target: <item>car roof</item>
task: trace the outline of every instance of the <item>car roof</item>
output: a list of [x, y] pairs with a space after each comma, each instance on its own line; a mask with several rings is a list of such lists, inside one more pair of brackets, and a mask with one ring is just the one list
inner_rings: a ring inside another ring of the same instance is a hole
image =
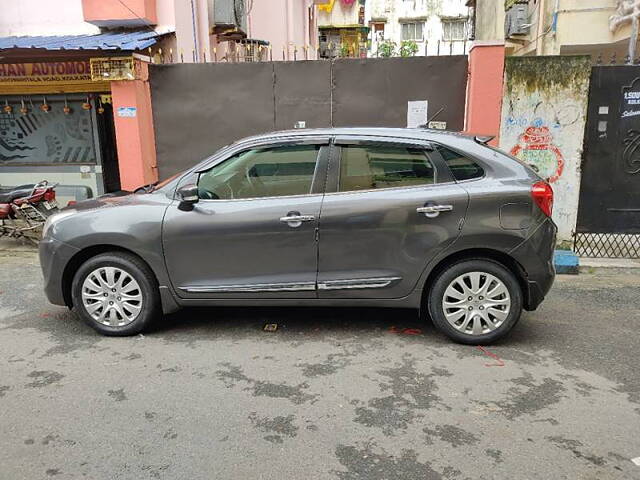
[[422, 140], [447, 142], [456, 139], [473, 140], [472, 136], [467, 135], [457, 132], [448, 131], [423, 128], [402, 128], [380, 127], [334, 127], [330, 128], [299, 129], [276, 131], [258, 135], [242, 139], [241, 142], [252, 140], [273, 139], [288, 137], [313, 136], [351, 135], [355, 136], [372, 136]]

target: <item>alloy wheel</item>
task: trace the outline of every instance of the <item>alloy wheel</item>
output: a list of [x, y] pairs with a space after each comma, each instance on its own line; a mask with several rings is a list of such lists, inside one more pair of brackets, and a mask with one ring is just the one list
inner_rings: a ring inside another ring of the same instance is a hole
[[128, 272], [116, 267], [100, 267], [88, 274], [83, 283], [81, 294], [83, 305], [90, 316], [101, 324], [112, 327], [121, 327], [129, 324], [135, 320], [141, 311], [143, 300], [142, 291], [137, 281]]
[[442, 304], [443, 311], [446, 319], [456, 330], [469, 335], [481, 335], [493, 331], [502, 325], [509, 315], [511, 304], [511, 298], [508, 290], [504, 283], [494, 275], [484, 272], [475, 271], [462, 274], [453, 280], [446, 288]]

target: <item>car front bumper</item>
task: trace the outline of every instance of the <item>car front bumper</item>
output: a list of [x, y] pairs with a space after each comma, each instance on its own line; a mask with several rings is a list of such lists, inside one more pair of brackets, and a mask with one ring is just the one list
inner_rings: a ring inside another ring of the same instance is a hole
[[44, 288], [46, 296], [51, 303], [57, 305], [68, 305], [64, 293], [64, 272], [66, 267], [71, 259], [79, 250], [79, 249], [50, 237], [44, 237], [39, 244], [39, 254], [41, 267], [44, 279]]

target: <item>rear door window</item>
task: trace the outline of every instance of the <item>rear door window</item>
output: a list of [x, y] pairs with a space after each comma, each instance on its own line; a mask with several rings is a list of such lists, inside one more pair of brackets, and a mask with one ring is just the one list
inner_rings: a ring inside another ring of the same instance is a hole
[[436, 170], [424, 151], [415, 148], [392, 145], [354, 145], [352, 146], [342, 146], [340, 168], [339, 191], [353, 191], [416, 186], [434, 184], [436, 180]]
[[440, 154], [449, 168], [454, 178], [458, 181], [469, 180], [484, 177], [484, 170], [474, 161], [465, 156], [445, 147], [439, 146], [437, 148]]

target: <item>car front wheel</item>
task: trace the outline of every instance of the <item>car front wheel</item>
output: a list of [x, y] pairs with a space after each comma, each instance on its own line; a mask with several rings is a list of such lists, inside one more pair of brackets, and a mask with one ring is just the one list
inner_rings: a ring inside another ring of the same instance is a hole
[[123, 252], [111, 252], [98, 255], [86, 261], [75, 274], [72, 286], [72, 292], [74, 309], [87, 324], [104, 335], [117, 336], [134, 335], [143, 330], [159, 313], [159, 296], [157, 283], [153, 274], [147, 265], [136, 256]]
[[477, 345], [491, 343], [504, 336], [518, 321], [522, 312], [522, 292], [517, 279], [513, 273], [498, 262], [485, 259], [471, 259], [458, 262], [450, 266], [440, 273], [433, 284], [428, 297], [429, 312], [436, 328], [455, 341], [460, 343]]

